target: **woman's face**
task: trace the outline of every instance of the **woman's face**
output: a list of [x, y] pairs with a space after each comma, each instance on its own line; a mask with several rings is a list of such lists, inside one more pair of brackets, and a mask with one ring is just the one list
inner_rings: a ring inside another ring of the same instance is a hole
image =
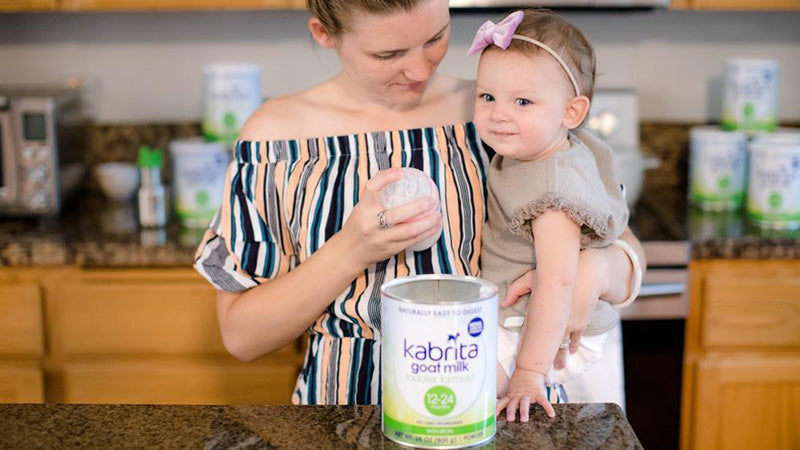
[[337, 38], [337, 48], [344, 71], [354, 86], [364, 90], [368, 97], [393, 109], [407, 109], [419, 105], [428, 82], [446, 53], [448, 47], [450, 18], [447, 0], [423, 0], [411, 11], [400, 11], [382, 15], [359, 13], [354, 14], [349, 24], [349, 29]]

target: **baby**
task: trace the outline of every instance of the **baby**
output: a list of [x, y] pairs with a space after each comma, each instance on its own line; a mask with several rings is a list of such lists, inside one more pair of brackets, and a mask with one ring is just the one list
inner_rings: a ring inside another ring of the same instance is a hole
[[482, 277], [499, 285], [499, 298], [504, 300], [508, 284], [535, 266], [536, 274], [531, 300], [518, 301], [512, 308], [501, 309], [498, 342], [498, 412], [505, 408], [510, 421], [519, 408], [525, 421], [531, 400], [543, 406], [549, 417], [556, 415], [549, 401], [558, 400], [553, 387], [585, 372], [600, 356], [608, 331], [619, 324], [619, 314], [607, 302], [599, 302], [576, 353], [569, 357], [565, 369], [550, 371], [558, 351], [568, 351], [570, 340], [564, 338], [577, 276], [579, 253], [583, 248], [627, 244], [617, 240], [627, 225], [628, 213], [621, 187], [614, 174], [611, 150], [597, 138], [580, 128], [589, 112], [595, 73], [595, 53], [582, 33], [559, 16], [544, 10], [516, 11], [496, 25], [488, 20], [478, 31], [469, 54], [481, 53], [478, 71], [474, 120], [481, 139], [496, 152], [488, 174], [488, 226], [484, 228], [482, 247]]

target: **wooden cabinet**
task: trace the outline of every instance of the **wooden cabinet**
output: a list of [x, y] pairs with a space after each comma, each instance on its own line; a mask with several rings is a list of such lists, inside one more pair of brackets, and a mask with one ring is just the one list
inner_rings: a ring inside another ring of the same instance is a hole
[[35, 403], [44, 401], [44, 393], [42, 361], [45, 352], [44, 345], [44, 329], [41, 287], [34, 278], [14, 271], [0, 272], [0, 348], [0, 403]]
[[248, 403], [269, 403], [288, 404], [301, 361], [300, 346], [296, 342], [253, 363], [243, 363], [230, 356], [223, 346], [217, 322], [214, 289], [192, 269], [152, 270], [76, 270], [63, 274], [49, 292], [46, 311], [49, 319], [48, 341], [55, 366], [47, 400], [84, 403], [217, 404]]
[[690, 310], [686, 328], [686, 347], [684, 363], [681, 442], [683, 449], [747, 449], [752, 448], [793, 449], [800, 448], [800, 332], [800, 261], [694, 261], [690, 266]]
[[58, 9], [58, 0], [2, 0], [0, 3], [0, 12], [18, 12], [41, 11], [50, 11]]
[[290, 403], [292, 390], [302, 362], [302, 349], [297, 341], [252, 363], [243, 363], [230, 356], [223, 346], [217, 322], [214, 289], [191, 269], [82, 270], [75, 268], [51, 268], [47, 269], [4, 269], [0, 274], [0, 381], [0, 402], [43, 402], [183, 404]]
[[176, 10], [217, 10], [256, 9], [305, 9], [305, 1], [295, 0], [61, 0], [62, 9], [69, 11], [153, 11]]

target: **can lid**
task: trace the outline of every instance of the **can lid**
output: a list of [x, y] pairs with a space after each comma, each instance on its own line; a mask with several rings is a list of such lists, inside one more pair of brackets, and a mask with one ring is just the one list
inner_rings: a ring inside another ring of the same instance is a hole
[[219, 141], [210, 142], [199, 136], [195, 136], [193, 137], [181, 138], [170, 141], [169, 147], [170, 151], [175, 154], [187, 155], [218, 153], [224, 153], [228, 147], [226, 143]]
[[724, 130], [716, 126], [697, 126], [690, 129], [690, 138], [693, 140], [698, 140], [722, 142], [735, 142], [744, 141], [746, 138], [745, 133], [741, 131], [730, 131]]
[[771, 133], [762, 133], [756, 134], [753, 138], [754, 143], [785, 144], [800, 144], [800, 129], [796, 128], [779, 128]]
[[205, 65], [203, 69], [204, 74], [216, 74], [261, 73], [262, 69], [260, 65], [247, 63], [238, 63], [232, 62], [230, 63], [217, 63]]

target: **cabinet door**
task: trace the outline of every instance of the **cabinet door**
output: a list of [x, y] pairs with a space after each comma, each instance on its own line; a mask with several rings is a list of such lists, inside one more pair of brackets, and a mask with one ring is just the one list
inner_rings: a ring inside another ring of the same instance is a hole
[[43, 382], [43, 378], [42, 371], [38, 363], [32, 362], [20, 362], [0, 361], [0, 403], [40, 403], [44, 401]]
[[800, 356], [765, 356], [733, 357], [710, 356], [697, 362], [694, 385], [695, 392], [694, 417], [692, 424], [692, 449], [800, 449], [800, 366]]
[[198, 10], [239, 9], [301, 9], [305, 7], [305, 3], [297, 0], [62, 0], [62, 8], [66, 10], [81, 11], [140, 11], [163, 10]]
[[181, 359], [171, 358], [166, 360], [152, 359], [122, 360], [83, 360], [67, 362], [63, 370], [63, 402], [74, 403], [190, 404], [289, 404], [299, 368], [296, 360], [271, 358], [268, 362], [243, 363], [238, 361], [207, 359]]
[[789, 10], [800, 9], [800, 0], [689, 0], [693, 9], [718, 10]]
[[[50, 351], [60, 357], [105, 356], [121, 355], [132, 356], [165, 355], [228, 355], [221, 339], [216, 313], [214, 289], [195, 272], [188, 270], [81, 271], [77, 276], [66, 279], [55, 288], [53, 298], [48, 299]], [[292, 343], [276, 354], [297, 354], [297, 343]]]
[[44, 350], [43, 339], [43, 327], [41, 293], [38, 283], [15, 283], [13, 284], [0, 284], [0, 334], [0, 355], [10, 355], [14, 357], [27, 356], [38, 357], [42, 355]]
[[57, 9], [57, 0], [4, 0], [0, 2], [0, 12], [13, 12], [36, 11], [45, 11]]

